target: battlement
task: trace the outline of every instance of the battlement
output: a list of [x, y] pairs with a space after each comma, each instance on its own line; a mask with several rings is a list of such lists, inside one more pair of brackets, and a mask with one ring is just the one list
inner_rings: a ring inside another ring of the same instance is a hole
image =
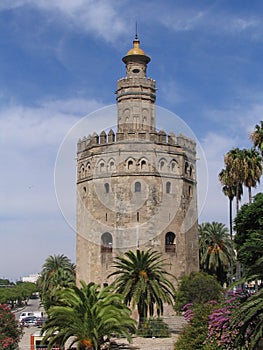
[[164, 130], [156, 131], [152, 131], [120, 132], [115, 133], [112, 129], [107, 133], [103, 130], [99, 135], [95, 132], [91, 135], [86, 136], [79, 140], [77, 146], [77, 152], [81, 152], [89, 149], [96, 145], [112, 144], [113, 143], [129, 141], [144, 142], [146, 141], [158, 144], [169, 145], [177, 145], [191, 152], [195, 152], [196, 148], [196, 142], [193, 140], [182, 134], [180, 134], [176, 137], [174, 133], [170, 131], [168, 135]]

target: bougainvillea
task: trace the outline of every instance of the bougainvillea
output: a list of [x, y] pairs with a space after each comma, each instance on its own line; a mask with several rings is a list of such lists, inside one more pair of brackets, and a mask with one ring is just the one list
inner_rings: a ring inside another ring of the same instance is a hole
[[228, 291], [226, 297], [222, 302], [212, 301], [201, 304], [188, 303], [183, 308], [182, 313], [186, 320], [187, 324], [183, 332], [180, 336], [175, 348], [177, 350], [186, 349], [187, 346], [191, 345], [189, 348], [208, 350], [219, 350], [246, 349], [250, 349], [251, 341], [251, 335], [256, 324], [256, 322], [250, 322], [249, 326], [244, 331], [242, 328], [244, 322], [241, 318], [239, 322], [233, 323], [233, 317], [247, 299], [249, 297], [240, 291], [233, 293]]
[[14, 315], [11, 311], [8, 305], [4, 304], [0, 304], [0, 349], [11, 350], [16, 349], [17, 346], [20, 339], [22, 335], [22, 331]]
[[[240, 292], [234, 292], [236, 293], [229, 292], [228, 296], [224, 302], [216, 309], [211, 313], [209, 317], [208, 330], [208, 338], [207, 343], [214, 344], [218, 345], [218, 349], [230, 350], [235, 348], [237, 335], [240, 337], [240, 327], [242, 324], [242, 319], [238, 326], [234, 328], [231, 323], [231, 317], [235, 311], [242, 303], [246, 298], [246, 296]], [[250, 335], [249, 331], [243, 334], [242, 335], [242, 343], [243, 349], [248, 349], [250, 342]]]

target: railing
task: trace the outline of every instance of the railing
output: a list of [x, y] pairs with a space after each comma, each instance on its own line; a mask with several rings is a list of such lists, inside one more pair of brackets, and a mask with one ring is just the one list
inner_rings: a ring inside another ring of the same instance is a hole
[[110, 246], [103, 246], [102, 244], [101, 248], [101, 252], [104, 253], [112, 253], [112, 247]]
[[175, 253], [176, 251], [176, 245], [174, 244], [167, 244], [169, 245], [165, 245], [165, 252], [170, 253]]

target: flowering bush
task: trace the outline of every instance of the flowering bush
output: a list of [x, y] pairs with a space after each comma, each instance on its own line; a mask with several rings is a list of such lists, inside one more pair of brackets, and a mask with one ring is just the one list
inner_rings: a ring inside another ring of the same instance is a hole
[[[208, 344], [216, 344], [219, 350], [220, 349], [230, 350], [235, 348], [238, 335], [240, 338], [240, 327], [242, 324], [242, 319], [237, 327], [232, 327], [231, 317], [235, 311], [239, 307], [246, 297], [239, 292], [237, 293], [232, 293], [230, 292], [227, 299], [212, 312], [209, 317], [208, 328], [208, 338], [206, 342]], [[250, 342], [250, 336], [249, 330], [242, 335], [242, 349], [248, 349]]]
[[22, 331], [18, 323], [16, 320], [14, 315], [6, 304], [0, 304], [0, 349], [11, 350], [17, 349], [18, 343], [22, 335]]
[[[209, 316], [214, 309], [217, 305], [217, 302], [211, 302], [200, 304], [195, 304], [189, 303], [183, 307], [183, 315], [187, 321], [187, 323], [184, 327], [183, 331], [180, 335], [175, 345], [175, 350], [198, 349], [205, 349], [204, 344], [207, 338], [208, 330], [208, 324]], [[209, 345], [208, 349], [218, 349]]]
[[211, 301], [201, 304], [188, 303], [183, 308], [182, 313], [187, 322], [183, 332], [179, 337], [175, 347], [176, 350], [184, 350], [188, 348], [191, 349], [214, 350], [251, 349], [251, 335], [256, 325], [256, 322], [250, 322], [248, 327], [244, 331], [242, 328], [244, 321], [241, 319], [237, 322], [233, 324], [233, 317], [247, 299], [247, 296], [240, 292], [236, 292], [234, 293], [228, 292], [227, 298], [223, 301], [219, 303], [218, 301]]

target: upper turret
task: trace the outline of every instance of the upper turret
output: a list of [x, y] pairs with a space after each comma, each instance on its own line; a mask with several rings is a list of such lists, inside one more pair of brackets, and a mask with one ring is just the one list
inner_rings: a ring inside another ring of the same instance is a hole
[[121, 60], [126, 64], [126, 77], [119, 80], [117, 90], [118, 116], [118, 132], [128, 131], [135, 132], [140, 131], [155, 131], [155, 106], [156, 94], [155, 81], [146, 77], [146, 73], [147, 65], [151, 60], [140, 47], [140, 42], [137, 35], [137, 33], [133, 42], [133, 46]]

